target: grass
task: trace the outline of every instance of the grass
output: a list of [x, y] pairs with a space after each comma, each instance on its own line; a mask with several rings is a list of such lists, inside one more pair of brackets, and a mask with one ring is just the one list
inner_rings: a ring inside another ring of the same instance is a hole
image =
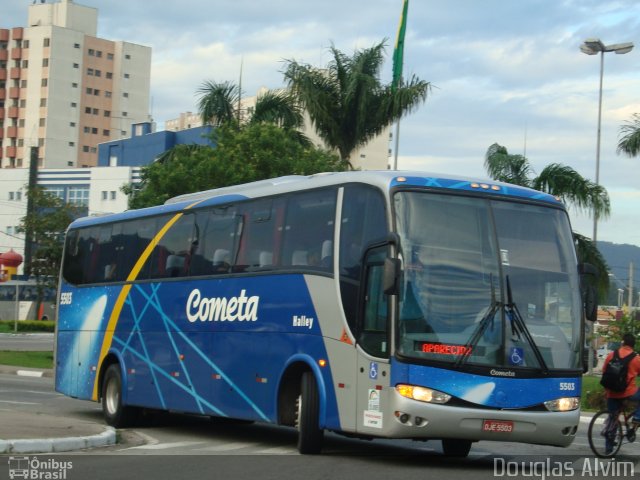
[[[54, 332], [55, 328], [55, 321], [43, 321], [23, 320], [17, 322], [18, 333], [41, 332]], [[12, 320], [0, 320], [0, 333], [14, 333], [16, 324], [16, 322]]]
[[53, 368], [53, 352], [41, 351], [0, 351], [0, 365], [6, 365], [30, 368]]

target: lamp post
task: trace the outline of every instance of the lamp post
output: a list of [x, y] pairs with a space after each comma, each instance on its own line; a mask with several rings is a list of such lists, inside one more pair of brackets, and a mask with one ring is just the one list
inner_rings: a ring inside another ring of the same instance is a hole
[[[595, 183], [599, 186], [600, 154], [601, 130], [602, 102], [604, 62], [604, 53], [609, 52], [614, 52], [617, 54], [625, 54], [630, 52], [635, 45], [631, 42], [622, 43], [618, 44], [604, 45], [600, 39], [593, 38], [589, 38], [580, 46], [580, 50], [587, 55], [595, 55], [600, 52], [600, 71], [599, 94], [597, 133], [596, 160], [596, 168]], [[597, 226], [598, 218], [597, 211], [594, 211], [593, 237], [592, 240], [595, 246], [597, 241]]]

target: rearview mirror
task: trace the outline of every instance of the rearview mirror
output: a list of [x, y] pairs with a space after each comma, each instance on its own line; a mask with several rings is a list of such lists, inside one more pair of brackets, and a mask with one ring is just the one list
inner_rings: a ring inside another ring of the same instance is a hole
[[399, 259], [391, 258], [386, 258], [384, 263], [383, 280], [383, 290], [386, 295], [397, 295], [399, 291], [399, 280], [401, 265]]
[[588, 284], [583, 289], [583, 301], [585, 312], [585, 316], [587, 320], [594, 322], [597, 320], [597, 313], [598, 307], [596, 286]]
[[581, 278], [581, 290], [585, 315], [586, 319], [593, 322], [597, 320], [597, 312], [598, 308], [597, 297], [597, 291], [595, 283], [598, 275], [598, 271], [592, 264], [586, 263], [582, 263], [578, 265], [578, 272], [583, 277], [589, 276], [591, 278]]

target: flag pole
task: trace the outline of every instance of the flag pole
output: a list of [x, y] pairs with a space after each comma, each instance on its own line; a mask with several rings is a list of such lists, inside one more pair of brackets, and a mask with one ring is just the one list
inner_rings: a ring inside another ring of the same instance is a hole
[[398, 170], [398, 151], [399, 147], [400, 125], [400, 118], [396, 123], [395, 140], [394, 153], [394, 157], [393, 170]]

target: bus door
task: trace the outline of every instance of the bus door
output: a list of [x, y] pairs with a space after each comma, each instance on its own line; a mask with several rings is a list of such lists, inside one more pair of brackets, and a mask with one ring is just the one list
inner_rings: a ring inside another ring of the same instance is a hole
[[359, 432], [374, 434], [381, 434], [384, 427], [391, 419], [385, 418], [389, 397], [390, 368], [389, 361], [390, 345], [389, 312], [388, 299], [383, 290], [383, 281], [384, 261], [387, 255], [388, 246], [372, 248], [366, 253], [363, 271], [364, 277], [361, 283], [363, 290], [360, 295], [362, 307], [357, 332], [358, 355], [357, 392], [357, 408], [356, 417]]

